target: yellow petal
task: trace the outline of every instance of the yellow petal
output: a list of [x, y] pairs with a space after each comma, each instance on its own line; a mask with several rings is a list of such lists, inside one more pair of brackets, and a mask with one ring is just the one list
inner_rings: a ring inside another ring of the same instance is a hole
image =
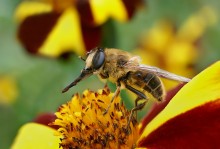
[[194, 76], [195, 73], [192, 67], [188, 67], [192, 64], [195, 64], [199, 53], [198, 54], [198, 49], [196, 49], [195, 45], [192, 44], [188, 42], [180, 41], [176, 41], [171, 45], [164, 56], [166, 60], [166, 70], [168, 70], [175, 73], [186, 77], [190, 77]]
[[122, 1], [123, 0], [90, 0], [90, 4], [91, 8], [94, 18], [95, 21], [97, 25], [101, 25], [102, 24], [110, 17], [112, 17], [120, 21], [126, 21], [128, 18], [127, 14], [126, 9]]
[[200, 38], [204, 32], [207, 27], [216, 23], [217, 21], [217, 15], [214, 9], [214, 8], [206, 6], [207, 7], [204, 7], [197, 13], [191, 16], [184, 24], [181, 28], [178, 33], [178, 37], [187, 41], [194, 42]]
[[50, 34], [49, 35], [48, 37], [45, 41], [42, 47], [40, 48], [39, 53], [47, 55], [52, 57], [56, 57], [58, 56], [66, 51], [67, 52], [71, 50], [74, 52], [79, 55], [83, 55], [85, 53], [85, 49], [83, 41], [83, 37], [82, 37], [80, 24], [79, 20], [79, 16], [75, 8], [70, 8], [65, 10]]
[[173, 98], [163, 111], [154, 118], [147, 126], [144, 131], [141, 138], [144, 136], [148, 136], [148, 135], [159, 127], [164, 123], [170, 119], [193, 108], [204, 104], [208, 102], [213, 101], [220, 98], [220, 76], [219, 78], [220, 70], [220, 61], [219, 61], [209, 67], [195, 77], [178, 92]]
[[0, 80], [0, 104], [10, 104], [14, 102], [18, 95], [18, 89], [16, 85], [15, 79], [5, 76], [7, 77], [1, 77]]
[[29, 16], [39, 14], [48, 12], [52, 11], [52, 6], [48, 4], [36, 1], [25, 1], [25, 2], [20, 3], [15, 12], [15, 18], [17, 22], [21, 22], [26, 18]]
[[163, 53], [167, 51], [167, 49], [166, 47], [170, 45], [172, 43], [175, 36], [174, 35], [174, 28], [173, 24], [167, 21], [161, 21], [154, 25], [155, 26], [151, 29], [150, 29], [147, 35], [143, 40], [142, 42], [143, 46], [144, 46], [150, 51], [152, 49], [153, 49], [152, 52], [154, 52], [156, 54], [165, 54]]
[[12, 149], [59, 149], [60, 138], [56, 136], [54, 136], [55, 130], [51, 128], [44, 125], [39, 124], [35, 123], [29, 123], [22, 126], [19, 131], [11, 148]]

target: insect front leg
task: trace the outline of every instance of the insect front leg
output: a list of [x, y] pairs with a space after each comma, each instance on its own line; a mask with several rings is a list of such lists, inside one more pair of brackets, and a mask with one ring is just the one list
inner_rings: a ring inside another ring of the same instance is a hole
[[105, 110], [103, 114], [103, 115], [107, 114], [109, 109], [110, 109], [112, 103], [116, 97], [120, 94], [121, 86], [118, 82], [116, 90], [114, 93], [114, 95], [113, 95], [109, 105], [108, 106]]

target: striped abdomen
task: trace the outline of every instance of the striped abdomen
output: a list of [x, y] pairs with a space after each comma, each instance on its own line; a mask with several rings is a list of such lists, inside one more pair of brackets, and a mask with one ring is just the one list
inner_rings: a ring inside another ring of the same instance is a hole
[[[164, 93], [163, 86], [161, 81], [155, 74], [144, 71], [136, 71], [134, 72], [129, 72], [127, 79], [127, 82], [129, 85], [139, 89], [139, 91], [144, 93], [147, 92], [149, 93], [155, 98], [159, 101], [161, 101], [163, 98]], [[141, 89], [143, 90], [140, 90]]]

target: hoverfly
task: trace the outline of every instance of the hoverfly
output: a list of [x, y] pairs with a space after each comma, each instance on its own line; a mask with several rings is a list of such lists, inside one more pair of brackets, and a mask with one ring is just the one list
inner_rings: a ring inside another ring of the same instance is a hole
[[112, 98], [110, 103], [105, 112], [107, 113], [115, 97], [119, 95], [121, 89], [125, 88], [129, 90], [137, 95], [135, 102], [135, 107], [131, 111], [128, 121], [128, 125], [129, 125], [134, 112], [143, 108], [149, 98], [153, 98], [158, 101], [162, 101], [165, 95], [163, 84], [159, 77], [182, 82], [189, 82], [190, 79], [183, 77], [155, 67], [140, 64], [140, 59], [138, 56], [134, 56], [127, 52], [116, 49], [110, 48], [102, 48], [98, 47], [93, 49], [87, 53], [87, 59], [80, 58], [85, 61], [85, 66], [82, 70], [80, 76], [77, 78], [62, 91], [63, 93], [67, 91], [74, 86], [83, 79], [92, 75], [93, 74], [97, 75], [103, 79], [107, 79], [116, 84], [117, 87]]

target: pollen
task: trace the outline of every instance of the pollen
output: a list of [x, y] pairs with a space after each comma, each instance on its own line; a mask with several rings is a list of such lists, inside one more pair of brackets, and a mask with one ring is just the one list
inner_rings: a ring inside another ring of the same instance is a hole
[[61, 137], [61, 141], [59, 146], [65, 149], [74, 149], [83, 148], [87, 149], [94, 148], [103, 148], [112, 149], [119, 148], [117, 149], [135, 148], [139, 133], [138, 126], [136, 119], [134, 117], [130, 124], [128, 124], [128, 120], [130, 113], [121, 102], [121, 98], [117, 96], [111, 105], [107, 114], [103, 115], [104, 111], [108, 106], [113, 95], [110, 91], [108, 87], [105, 88], [96, 92], [85, 90], [81, 98], [78, 93], [73, 96], [72, 100], [65, 104], [60, 107], [58, 112], [54, 113], [58, 118], [51, 124], [59, 127], [56, 134]]

